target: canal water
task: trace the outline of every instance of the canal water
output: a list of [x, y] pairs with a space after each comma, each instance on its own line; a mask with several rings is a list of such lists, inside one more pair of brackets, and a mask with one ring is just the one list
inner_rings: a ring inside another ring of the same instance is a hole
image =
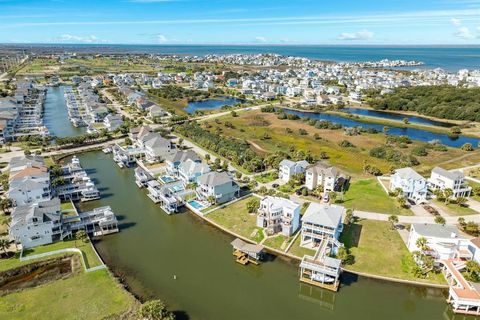
[[84, 134], [86, 131], [86, 127], [74, 127], [69, 120], [67, 107], [64, 96], [65, 86], [58, 86], [56, 87], [48, 87], [44, 107], [44, 122], [49, 130], [51, 136], [66, 137]]
[[231, 106], [244, 101], [233, 97], [218, 97], [218, 99], [210, 99], [198, 101], [193, 101], [189, 102], [187, 107], [183, 109], [188, 113], [193, 114], [197, 110], [209, 110], [218, 109], [226, 105]]
[[380, 111], [368, 109], [354, 108], [344, 108], [339, 110], [340, 111], [352, 114], [363, 116], [367, 116], [376, 117], [389, 120], [403, 121], [404, 119], [408, 119], [409, 122], [419, 124], [426, 125], [430, 125], [444, 127], [452, 127], [455, 125], [450, 123], [446, 122], [432, 120], [427, 118], [418, 116], [406, 115], [385, 111]]
[[[439, 141], [446, 146], [459, 148], [466, 143], [471, 143], [475, 149], [479, 146], [480, 139], [478, 138], [461, 135], [455, 138], [451, 137], [447, 134], [433, 132], [426, 130], [409, 127], [404, 128], [387, 125], [389, 129], [388, 134], [390, 135], [403, 136], [407, 136], [414, 140], [425, 142], [429, 142], [435, 140]], [[358, 126], [366, 128], [373, 128], [381, 132], [382, 132], [385, 125], [359, 121], [354, 119], [333, 114], [307, 112], [288, 109], [283, 109], [286, 113], [298, 115], [299, 117], [320, 120], [331, 121], [329, 122], [340, 124], [346, 127], [351, 127]]]
[[388, 283], [344, 274], [344, 282], [338, 294], [299, 283], [297, 264], [278, 257], [259, 266], [241, 266], [234, 261], [230, 244], [234, 238], [223, 233], [187, 212], [169, 216], [147, 198], [146, 193], [134, 184], [133, 169], [119, 169], [109, 156], [97, 151], [79, 156], [83, 168], [91, 168], [88, 173], [95, 179], [103, 199], [81, 205], [83, 210], [102, 205], [110, 205], [118, 216], [121, 231], [117, 234], [106, 236], [94, 244], [106, 263], [118, 274], [122, 275], [134, 293], [144, 298], [160, 298], [166, 301], [172, 310], [178, 311], [178, 319], [227, 319], [231, 320], [258, 319], [290, 320], [295, 319], [330, 319], [335, 320], [368, 319], [410, 320], [443, 319], [455, 319], [445, 302], [445, 293], [440, 290]]

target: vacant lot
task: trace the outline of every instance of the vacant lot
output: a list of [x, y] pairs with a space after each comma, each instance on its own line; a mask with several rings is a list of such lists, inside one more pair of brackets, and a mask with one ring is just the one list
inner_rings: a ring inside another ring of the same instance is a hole
[[59, 280], [44, 285], [3, 296], [0, 300], [0, 319], [20, 319], [24, 320], [35, 319], [102, 319], [108, 316], [125, 312], [136, 304], [135, 300], [121, 287], [115, 281], [105, 269], [89, 273], [82, 273], [64, 280]]
[[256, 214], [249, 214], [246, 208], [246, 204], [252, 197], [248, 197], [222, 209], [219, 209], [207, 215], [207, 218], [238, 234], [250, 239], [258, 243], [263, 239], [263, 234], [262, 229], [256, 226]]
[[419, 279], [415, 278], [412, 272], [414, 262], [404, 243], [396, 230], [392, 230], [388, 222], [368, 220], [362, 220], [357, 223], [345, 227], [340, 239], [355, 257], [355, 262], [351, 265], [345, 266], [345, 268], [354, 271], [401, 279], [422, 281], [422, 282], [445, 283], [442, 274], [432, 274], [428, 279]]
[[400, 208], [396, 202], [396, 200], [388, 195], [376, 179], [372, 178], [373, 179], [358, 180], [351, 183], [343, 198], [343, 202], [340, 204], [348, 208], [358, 210], [389, 214], [402, 215], [412, 215], [411, 210]]

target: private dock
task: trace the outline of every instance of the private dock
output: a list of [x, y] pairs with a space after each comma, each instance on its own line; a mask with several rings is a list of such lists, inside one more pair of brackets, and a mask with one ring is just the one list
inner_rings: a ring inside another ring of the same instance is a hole
[[249, 262], [255, 265], [259, 265], [264, 252], [263, 251], [263, 246], [248, 243], [238, 238], [237, 238], [231, 242], [233, 249], [233, 255], [236, 259], [236, 262], [243, 265], [247, 265]]

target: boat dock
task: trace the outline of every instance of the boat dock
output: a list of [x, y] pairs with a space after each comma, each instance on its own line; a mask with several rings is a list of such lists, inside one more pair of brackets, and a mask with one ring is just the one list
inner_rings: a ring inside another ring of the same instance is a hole
[[249, 262], [255, 265], [259, 265], [264, 252], [263, 251], [263, 246], [248, 243], [238, 238], [237, 238], [231, 242], [233, 249], [233, 255], [236, 259], [236, 262], [243, 265], [247, 265]]

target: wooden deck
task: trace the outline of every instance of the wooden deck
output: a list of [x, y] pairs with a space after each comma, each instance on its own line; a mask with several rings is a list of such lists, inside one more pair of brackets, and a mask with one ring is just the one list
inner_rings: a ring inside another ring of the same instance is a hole
[[250, 258], [247, 254], [242, 252], [239, 250], [234, 250], [233, 255], [235, 258], [236, 256], [236, 262], [243, 265], [248, 265], [246, 264], [251, 263], [255, 265], [259, 265], [259, 263], [257, 260]]
[[331, 284], [323, 283], [315, 281], [312, 280], [304, 277], [300, 277], [300, 282], [301, 282], [315, 286], [329, 290], [335, 292], [337, 292], [339, 288], [340, 283], [341, 282], [337, 281]]

